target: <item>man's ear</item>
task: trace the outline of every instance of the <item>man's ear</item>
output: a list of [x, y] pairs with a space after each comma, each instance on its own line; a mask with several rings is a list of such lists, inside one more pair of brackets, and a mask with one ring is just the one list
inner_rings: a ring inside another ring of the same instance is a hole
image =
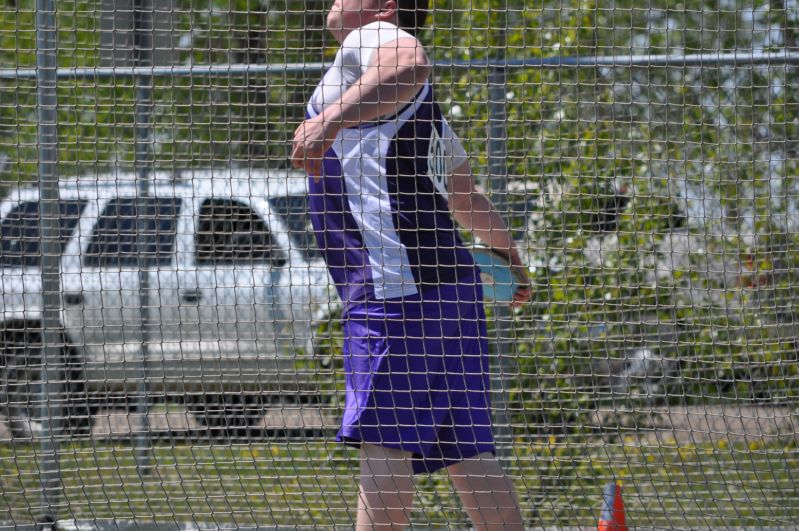
[[378, 20], [393, 20], [397, 13], [397, 5], [396, 0], [385, 0], [380, 11], [377, 16]]

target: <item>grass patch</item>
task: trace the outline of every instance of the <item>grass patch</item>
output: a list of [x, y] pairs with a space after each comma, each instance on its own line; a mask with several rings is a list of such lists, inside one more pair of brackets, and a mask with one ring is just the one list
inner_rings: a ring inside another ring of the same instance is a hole
[[[58, 517], [62, 519], [91, 520], [95, 519], [140, 520], [220, 526], [352, 526], [357, 497], [357, 452], [332, 441], [314, 440], [286, 442], [231, 444], [202, 444], [198, 442], [158, 442], [154, 448], [151, 473], [141, 475], [135, 466], [134, 449], [129, 442], [85, 441], [63, 444], [58, 450], [64, 489]], [[799, 518], [799, 453], [795, 445], [781, 446], [711, 444], [678, 446], [629, 437], [618, 443], [550, 438], [534, 442], [519, 440], [509, 451], [505, 469], [514, 476], [528, 523], [532, 526], [596, 526], [603, 484], [614, 479], [622, 481], [628, 521], [633, 526], [701, 527], [793, 525]], [[36, 445], [0, 445], [0, 522], [30, 523], [41, 514]], [[465, 527], [465, 517], [444, 473], [419, 478], [414, 523], [422, 525]]]

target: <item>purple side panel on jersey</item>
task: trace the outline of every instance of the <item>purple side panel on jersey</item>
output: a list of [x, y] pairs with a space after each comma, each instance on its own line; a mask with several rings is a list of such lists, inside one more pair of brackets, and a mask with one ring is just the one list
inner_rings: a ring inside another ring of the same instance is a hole
[[340, 162], [332, 148], [326, 154], [323, 161], [323, 176], [317, 181], [313, 176], [309, 176], [309, 211], [318, 246], [325, 259], [332, 279], [345, 306], [373, 299], [373, 287], [368, 252], [364, 245], [360, 230], [350, 211], [345, 182], [343, 178]]
[[433, 182], [428, 176], [428, 153], [433, 126], [441, 133], [441, 113], [430, 89], [412, 119], [402, 125], [387, 152], [387, 178], [394, 218], [401, 243], [405, 246], [416, 282], [425, 286], [456, 282], [461, 278], [469, 278], [475, 275], [475, 266], [470, 254], [464, 247], [453, 222], [447, 202], [435, 189]]
[[488, 349], [480, 283], [473, 279], [456, 286], [443, 285], [400, 300], [370, 302], [352, 307], [344, 324], [345, 341], [344, 364], [346, 387], [345, 410], [338, 439], [354, 445], [367, 443], [405, 450], [414, 454], [413, 472], [430, 472], [484, 452], [494, 452], [491, 424]]

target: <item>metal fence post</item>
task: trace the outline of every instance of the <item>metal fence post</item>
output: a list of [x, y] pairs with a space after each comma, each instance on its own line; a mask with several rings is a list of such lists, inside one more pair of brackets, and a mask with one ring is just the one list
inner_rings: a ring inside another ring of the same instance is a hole
[[[57, 123], [57, 37], [55, 4], [53, 0], [36, 0], [36, 49], [38, 174], [40, 189], [40, 203], [41, 271], [43, 300], [42, 347], [42, 379], [36, 396], [39, 403], [40, 435], [40, 451], [37, 457], [41, 490], [41, 502], [45, 512], [41, 517], [40, 524], [51, 524], [57, 521], [61, 487], [57, 436], [60, 427], [61, 411], [60, 401], [64, 395], [63, 337], [61, 333], [61, 294], [60, 271], [61, 249], [59, 230], [58, 148]], [[27, 360], [27, 363], [37, 363], [37, 360]], [[35, 437], [38, 430], [31, 430]]]
[[[504, 214], [507, 208], [507, 158], [506, 64], [505, 46], [506, 38], [506, 11], [501, 8], [493, 12], [499, 21], [494, 32], [494, 64], [490, 68], [488, 74], [488, 105], [489, 109], [488, 128], [488, 175], [491, 199], [499, 212]], [[508, 367], [509, 355], [508, 348], [511, 343], [508, 336], [510, 330], [511, 318], [509, 308], [503, 304], [497, 304], [493, 309], [496, 338], [495, 351], [491, 359], [492, 387], [492, 407], [494, 415], [494, 430], [497, 441], [497, 449], [500, 456], [507, 457], [512, 443], [512, 433], [508, 411], [508, 399], [506, 385], [506, 377], [509, 372]]]
[[[141, 209], [137, 209], [137, 241], [140, 303], [141, 333], [141, 358], [137, 376], [138, 380], [135, 410], [141, 423], [134, 437], [134, 453], [138, 470], [142, 473], [150, 469], [152, 455], [152, 445], [149, 426], [149, 404], [147, 378], [147, 366], [149, 355], [151, 320], [151, 304], [149, 279], [150, 272], [146, 262], [147, 257], [143, 252], [149, 242], [145, 234], [146, 222], [143, 218]], [[137, 193], [140, 198], [146, 198], [150, 195], [149, 184], [152, 167], [152, 91], [153, 77], [151, 73], [140, 73], [135, 78], [135, 149], [134, 170], [136, 174]], [[152, 0], [134, 0], [134, 66], [147, 68], [152, 66]]]

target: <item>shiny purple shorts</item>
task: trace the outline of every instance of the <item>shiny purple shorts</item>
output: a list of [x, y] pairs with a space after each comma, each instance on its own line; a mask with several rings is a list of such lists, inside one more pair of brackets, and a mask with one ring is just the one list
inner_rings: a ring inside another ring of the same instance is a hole
[[412, 452], [414, 473], [431, 472], [484, 452], [495, 452], [491, 423], [487, 334], [480, 283], [472, 282], [430, 288], [415, 296], [350, 307], [344, 319], [344, 367], [346, 382], [345, 410], [337, 439], [354, 446], [366, 443]]

